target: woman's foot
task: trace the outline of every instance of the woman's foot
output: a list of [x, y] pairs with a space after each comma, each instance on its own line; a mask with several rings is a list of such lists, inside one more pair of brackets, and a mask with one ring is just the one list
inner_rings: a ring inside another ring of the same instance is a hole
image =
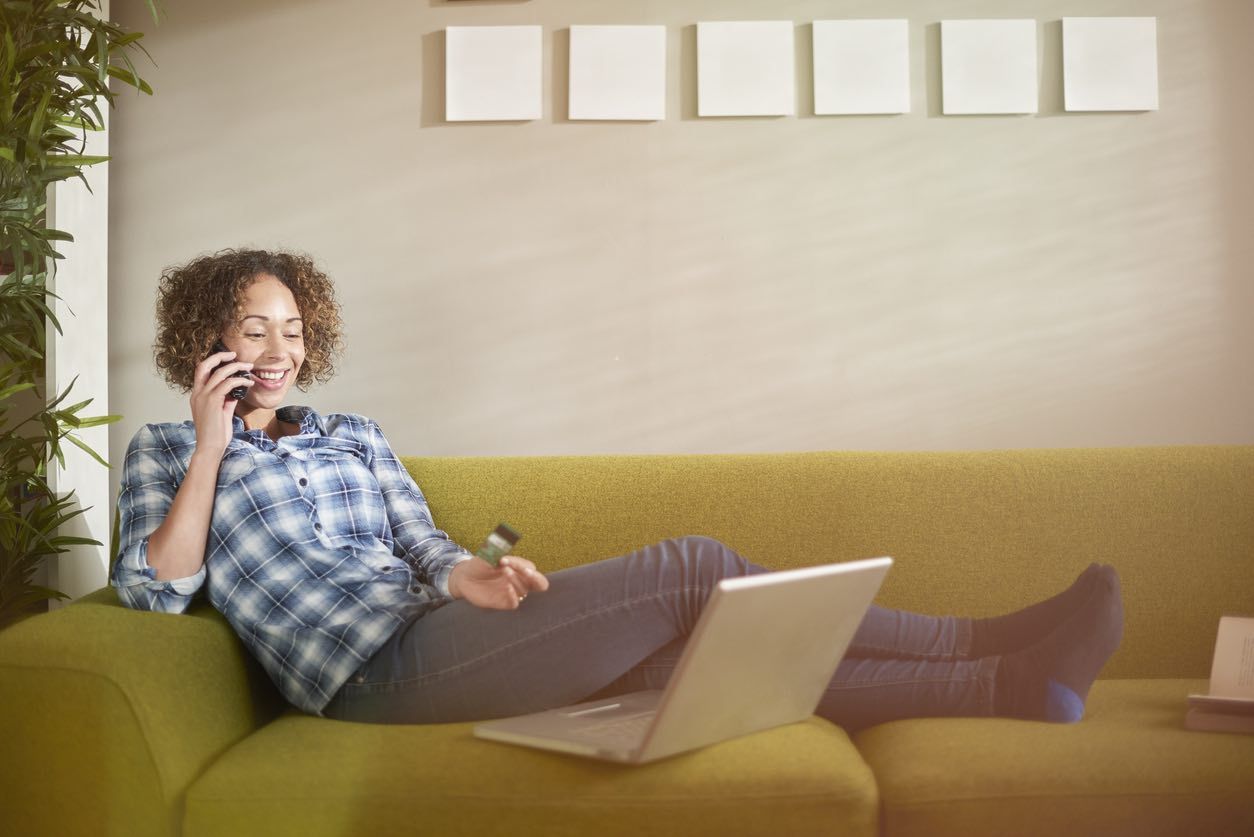
[[1122, 634], [1123, 612], [1118, 575], [1112, 567], [1100, 566], [1093, 574], [1089, 595], [1077, 611], [1042, 641], [1024, 650], [1003, 656], [996, 675], [995, 706], [997, 715], [1062, 722], [1076, 722], [1082, 718], [1086, 699], [1092, 684], [1108, 659], [1119, 646]]
[[1053, 597], [1015, 612], [996, 617], [972, 619], [972, 633], [970, 650], [964, 657], [972, 659], [988, 656], [1001, 656], [1030, 647], [1047, 637], [1081, 607], [1090, 594], [1093, 584], [1097, 581], [1101, 565], [1092, 562], [1076, 579], [1070, 587]]

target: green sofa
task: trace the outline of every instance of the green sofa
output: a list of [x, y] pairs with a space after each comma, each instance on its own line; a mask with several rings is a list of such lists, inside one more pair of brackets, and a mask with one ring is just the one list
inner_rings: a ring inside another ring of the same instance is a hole
[[1001, 719], [911, 719], [876, 726], [852, 736], [818, 717], [642, 767], [617, 766], [473, 739], [469, 724], [421, 727], [355, 724], [306, 716], [286, 706], [220, 615], [202, 600], [183, 616], [126, 610], [107, 587], [59, 610], [25, 620], [0, 634], [0, 831], [14, 837], [369, 835], [971, 835], [1254, 834], [1254, 735], [1184, 731], [1185, 695], [1205, 690], [1219, 615], [1254, 612], [1254, 446], [1183, 446], [1078, 450], [491, 458], [406, 458], [440, 525], [462, 544], [473, 544], [502, 519], [525, 533], [518, 551], [548, 571], [620, 553], [669, 536], [703, 533], [720, 539], [757, 562], [780, 568], [882, 555], [897, 559], [877, 601], [922, 612], [985, 615], [1008, 611], [1061, 589], [1092, 560], [1112, 563], [1122, 576], [1126, 615], [1123, 644], [1092, 691], [1085, 720], [1073, 726]]

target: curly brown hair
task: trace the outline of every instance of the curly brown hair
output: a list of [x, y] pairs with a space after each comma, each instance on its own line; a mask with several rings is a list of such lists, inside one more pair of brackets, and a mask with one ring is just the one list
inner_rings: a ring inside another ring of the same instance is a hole
[[261, 275], [273, 275], [291, 291], [302, 317], [305, 358], [294, 384], [303, 391], [315, 381], [324, 383], [334, 376], [334, 361], [343, 351], [341, 314], [331, 280], [305, 255], [261, 250], [228, 249], [164, 270], [159, 280], [156, 308], [157, 334], [153, 345], [155, 363], [167, 383], [186, 392], [193, 387], [195, 366], [206, 357], [224, 332], [243, 316], [242, 303], [244, 291]]

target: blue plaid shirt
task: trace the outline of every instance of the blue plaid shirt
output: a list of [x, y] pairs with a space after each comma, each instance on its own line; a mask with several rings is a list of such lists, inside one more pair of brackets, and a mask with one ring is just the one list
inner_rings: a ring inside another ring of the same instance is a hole
[[158, 581], [147, 561], [148, 536], [162, 523], [186, 474], [195, 445], [194, 422], [147, 424], [134, 435], [126, 455], [119, 498], [121, 541], [111, 580], [123, 603], [132, 608], [171, 613], [184, 613], [207, 580], [208, 599], [226, 618], [290, 704], [317, 716], [338, 690], [404, 622], [449, 601], [448, 581], [453, 565], [472, 556], [435, 527], [425, 499], [374, 421], [350, 413], [321, 416], [308, 407], [283, 407], [279, 419], [300, 424], [300, 433], [274, 441], [261, 430], [246, 430], [240, 417], [234, 417], [234, 433], [219, 467], [216, 494], [203, 567], [190, 578]]

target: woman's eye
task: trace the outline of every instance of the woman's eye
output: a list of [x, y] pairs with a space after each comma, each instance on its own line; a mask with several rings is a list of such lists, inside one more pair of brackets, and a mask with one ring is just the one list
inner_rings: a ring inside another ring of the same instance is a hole
[[255, 338], [260, 338], [266, 336], [263, 334], [255, 333], [245, 334], [246, 337]]
[[291, 339], [301, 339], [302, 335], [296, 334], [288, 334], [290, 335], [285, 335], [286, 338]]

